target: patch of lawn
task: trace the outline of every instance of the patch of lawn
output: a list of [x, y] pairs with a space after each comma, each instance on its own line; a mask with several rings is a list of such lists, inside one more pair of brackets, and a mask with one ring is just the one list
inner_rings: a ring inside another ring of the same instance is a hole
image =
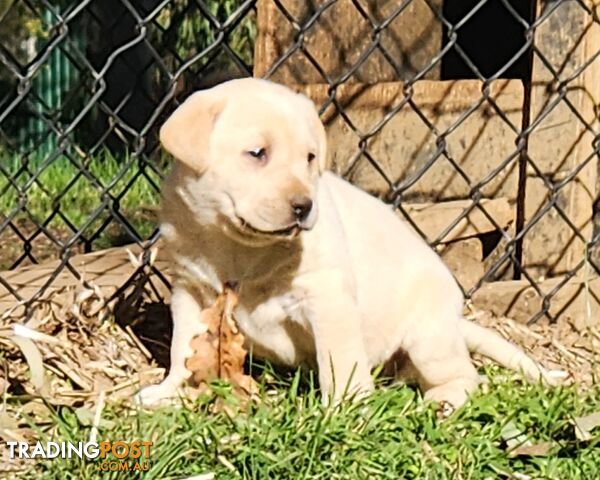
[[[491, 381], [470, 403], [446, 419], [438, 420], [434, 407], [424, 403], [415, 389], [405, 386], [389, 386], [379, 389], [365, 401], [324, 410], [312, 381], [295, 373], [283, 378], [262, 375], [263, 401], [243, 412], [213, 411], [216, 402], [236, 403], [227, 385], [217, 384], [214, 393], [182, 408], [165, 408], [151, 412], [128, 410], [113, 404], [104, 410], [103, 417], [111, 425], [99, 431], [98, 440], [152, 440], [149, 471], [143, 474], [144, 479], [174, 479], [213, 472], [216, 479], [401, 479], [405, 478], [428, 479], [596, 479], [600, 465], [599, 435], [594, 441], [579, 442], [574, 435], [573, 417], [600, 410], [600, 389], [595, 386], [582, 393], [574, 387], [547, 388], [504, 378], [505, 371], [488, 370]], [[98, 463], [75, 460], [41, 460], [36, 478], [53, 479], [136, 478], [133, 473], [99, 472]], [[54, 441], [87, 441], [90, 427], [82, 426], [71, 408], [61, 407], [45, 436]], [[533, 444], [550, 443], [550, 450], [542, 456], [510, 456], [506, 441], [507, 425], [520, 432]]]
[[[11, 218], [18, 229], [35, 230], [35, 222], [42, 224], [51, 232], [61, 239], [72, 237], [76, 231], [81, 231], [81, 241], [92, 243], [99, 248], [104, 248], [124, 241], [118, 237], [128, 237], [129, 242], [136, 238], [134, 232], [141, 238], [147, 238], [156, 227], [155, 210], [159, 202], [160, 174], [142, 161], [133, 161], [127, 157], [118, 159], [106, 152], [77, 162], [66, 157], [59, 157], [45, 167], [41, 160], [32, 159], [25, 163], [19, 159], [6, 157], [0, 158], [0, 219]], [[128, 221], [131, 227], [123, 227], [123, 218]], [[163, 173], [165, 169], [163, 161], [158, 172]]]

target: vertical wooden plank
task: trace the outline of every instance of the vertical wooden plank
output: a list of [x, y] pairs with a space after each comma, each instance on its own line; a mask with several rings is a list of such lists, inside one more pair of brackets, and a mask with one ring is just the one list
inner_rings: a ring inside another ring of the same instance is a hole
[[[442, 25], [425, 0], [413, 0], [394, 18], [394, 14], [404, 3], [395, 1], [360, 0], [358, 8], [352, 0], [339, 0], [330, 5], [326, 0], [307, 2], [300, 0], [281, 0], [282, 9], [272, 0], [258, 0], [257, 9], [258, 34], [255, 49], [254, 76], [264, 77], [283, 56], [290, 55], [272, 74], [270, 78], [281, 83], [290, 84], [325, 83], [325, 78], [300, 49], [289, 50], [295, 43], [298, 32], [297, 25], [304, 24], [323, 8], [316, 22], [302, 35], [304, 47], [319, 65], [326, 75], [335, 80], [353, 68], [364, 53], [368, 52], [374, 41], [372, 21], [375, 25], [387, 25], [380, 33], [379, 40], [381, 48], [374, 48], [365, 60], [350, 77], [349, 82], [370, 84], [386, 81], [408, 80], [426, 68], [439, 51], [442, 43]], [[439, 62], [423, 77], [429, 79], [439, 79], [441, 62]], [[433, 5], [441, 10], [442, 0], [429, 0]], [[290, 15], [297, 23], [296, 27], [285, 15]]]
[[[593, 205], [597, 192], [598, 159], [594, 151], [593, 139], [599, 133], [597, 111], [600, 100], [600, 58], [594, 58], [600, 51], [600, 25], [594, 21], [593, 11], [598, 8], [599, 0], [585, 0], [585, 7], [577, 1], [541, 2], [538, 18], [545, 17], [535, 33], [536, 51], [533, 64], [532, 123], [535, 127], [529, 139], [529, 156], [540, 171], [528, 165], [526, 216], [527, 224], [553, 199], [588, 242], [592, 236]], [[533, 226], [524, 239], [524, 267], [534, 277], [546, 277], [568, 272], [584, 259], [585, 243], [553, 207]], [[544, 181], [558, 186], [562, 180], [567, 181], [563, 187], [553, 192]]]

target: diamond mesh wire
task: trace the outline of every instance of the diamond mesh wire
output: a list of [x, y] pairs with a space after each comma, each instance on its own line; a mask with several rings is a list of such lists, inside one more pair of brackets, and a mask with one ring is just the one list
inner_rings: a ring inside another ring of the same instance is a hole
[[[479, 241], [481, 270], [474, 280], [460, 282], [468, 298], [490, 282], [519, 279], [541, 299], [541, 307], [529, 320], [561, 315], [551, 304], [572, 279], [599, 273], [598, 169], [599, 137], [596, 88], [600, 50], [598, 6], [594, 1], [438, 0], [308, 0], [86, 0], [80, 1], [0, 0], [0, 218], [1, 270], [11, 270], [53, 259], [58, 263], [35, 293], [26, 297], [0, 272], [0, 289], [26, 307], [33, 307], [64, 271], [85, 283], [85, 274], [71, 260], [75, 254], [135, 242], [147, 253], [130, 283], [152, 273], [168, 283], [157, 267], [148, 263], [151, 247], [159, 240], [155, 212], [160, 184], [169, 162], [157, 146], [157, 130], [163, 120], [192, 91], [229, 79], [253, 74], [288, 84], [314, 98], [330, 131], [332, 169], [390, 204], [443, 254], [459, 241]], [[425, 205], [461, 205], [432, 236], [414, 214]], [[485, 230], [455, 235], [476, 217], [487, 226]]]

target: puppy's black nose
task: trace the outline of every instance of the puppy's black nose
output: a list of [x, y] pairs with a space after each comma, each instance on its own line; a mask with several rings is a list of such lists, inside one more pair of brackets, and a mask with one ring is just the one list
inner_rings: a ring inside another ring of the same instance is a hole
[[308, 216], [312, 208], [313, 204], [312, 200], [308, 197], [303, 195], [294, 195], [290, 200], [294, 215], [298, 222], [304, 221]]

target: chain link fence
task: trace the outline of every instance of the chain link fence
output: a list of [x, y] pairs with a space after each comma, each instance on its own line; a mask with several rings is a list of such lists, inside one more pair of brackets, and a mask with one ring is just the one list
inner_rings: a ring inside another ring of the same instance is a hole
[[[0, 297], [8, 315], [20, 307], [26, 316], [65, 276], [86, 284], [89, 272], [76, 260], [79, 254], [137, 242], [143, 253], [129, 278], [116, 277], [116, 297], [133, 287], [128, 306], [138, 308], [145, 296], [159, 302], [169, 281], [151, 253], [160, 236], [155, 224], [160, 184], [170, 161], [159, 150], [156, 133], [163, 120], [191, 92], [231, 78], [253, 75], [284, 83], [310, 96], [320, 108], [330, 138], [330, 168], [391, 205], [437, 249], [454, 271], [467, 297], [479, 303], [498, 303], [499, 314], [525, 314], [527, 321], [564, 316], [579, 304], [587, 316], [598, 302], [599, 186], [600, 25], [596, 0], [309, 0], [80, 0], [0, 0], [0, 270]], [[20, 272], [33, 272], [42, 262], [45, 266], [37, 281], [15, 281]], [[518, 292], [507, 301], [491, 298], [511, 289]]]

